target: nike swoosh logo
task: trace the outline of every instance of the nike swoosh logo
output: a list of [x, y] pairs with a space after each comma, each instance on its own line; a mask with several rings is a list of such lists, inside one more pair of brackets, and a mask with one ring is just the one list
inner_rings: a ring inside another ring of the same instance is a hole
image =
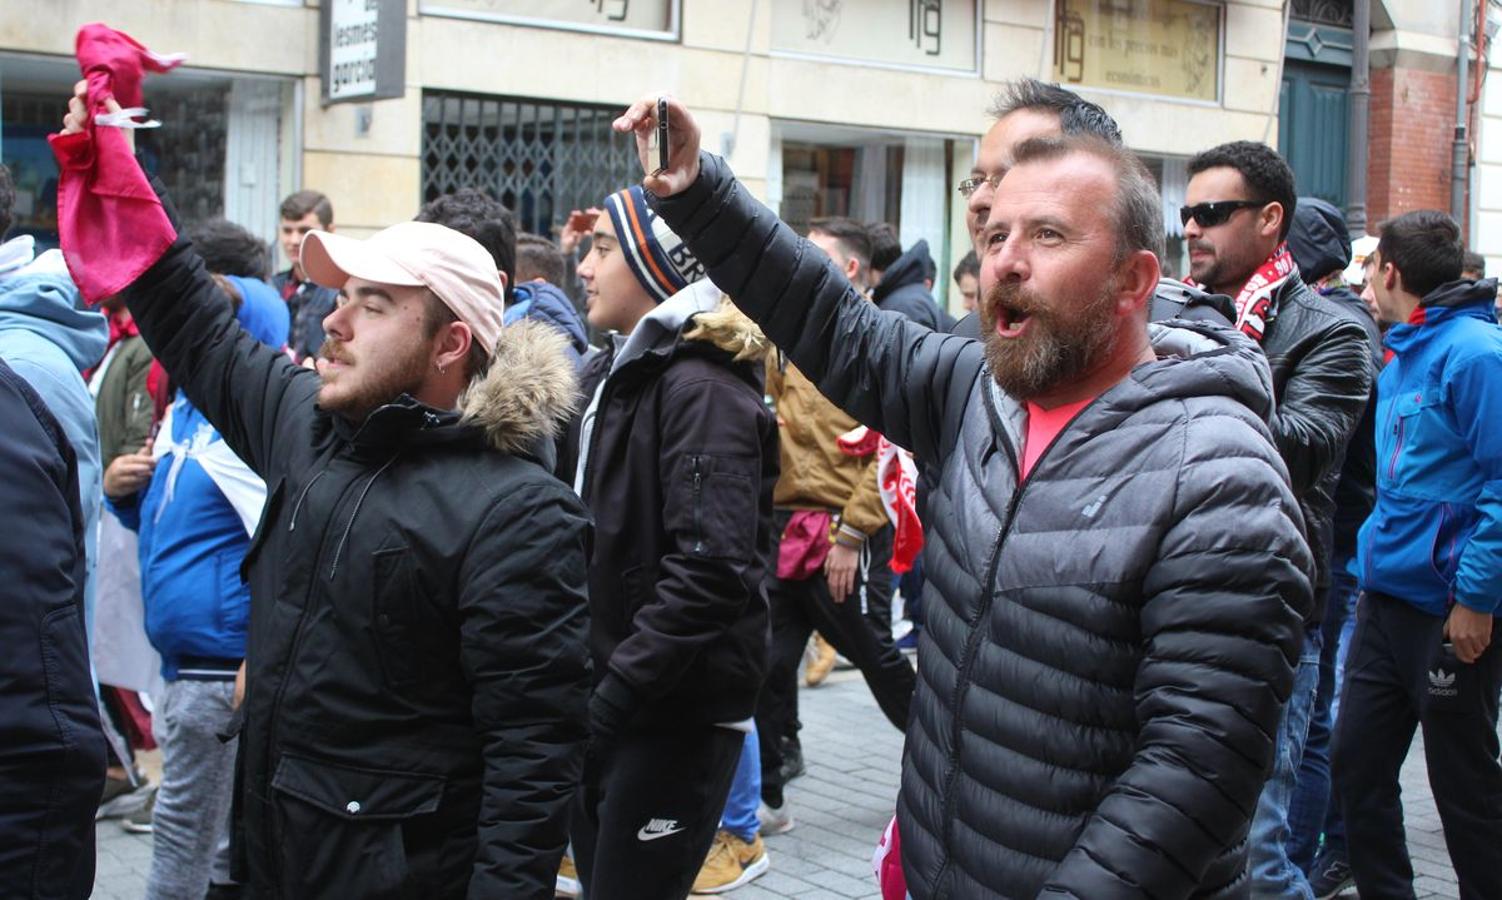
[[649, 831], [645, 826], [637, 832], [638, 839], [643, 842], [655, 840], [675, 834], [685, 830], [684, 828], [679, 827], [661, 831]]

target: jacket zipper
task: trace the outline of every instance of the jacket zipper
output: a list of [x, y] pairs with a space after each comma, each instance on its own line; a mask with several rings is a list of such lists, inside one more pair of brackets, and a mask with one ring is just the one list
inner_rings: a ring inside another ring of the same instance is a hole
[[1406, 429], [1405, 418], [1395, 413], [1395, 417], [1399, 420], [1394, 430], [1396, 435], [1396, 442], [1389, 462], [1388, 477], [1390, 481], [1395, 479], [1395, 469], [1397, 461], [1403, 447]]
[[703, 531], [701, 520], [702, 492], [702, 456], [692, 456], [691, 461], [693, 482], [692, 489], [692, 499], [695, 541], [694, 553], [704, 553]]
[[327, 465], [325, 468], [319, 471], [310, 481], [305, 487], [301, 493], [294, 507], [290, 518], [289, 533], [295, 530], [297, 518], [301, 508], [308, 494], [316, 483], [327, 471]]
[[[271, 783], [275, 768], [272, 764], [273, 750], [277, 743], [280, 719], [280, 709], [290, 675], [291, 665], [295, 659], [306, 631], [306, 624], [313, 594], [319, 583], [319, 562], [325, 554], [331, 529], [326, 527], [319, 540], [318, 550], [309, 573], [309, 582], [289, 650], [283, 659], [283, 671], [270, 710], [270, 724], [268, 728], [263, 763], [264, 770], [261, 774], [261, 795], [269, 808], [274, 802], [274, 793]], [[335, 514], [355, 482], [351, 480], [341, 493], [334, 507]], [[267, 810], [275, 829], [275, 814]], [[323, 475], [327, 470], [327, 465], [314, 480]], [[278, 863], [278, 884], [281, 874]], [[303, 497], [309, 492], [305, 489]], [[289, 524], [289, 533], [293, 530]], [[331, 514], [330, 523], [334, 520]]]
[[[579, 498], [588, 503], [587, 497], [593, 482], [593, 471], [598, 463], [597, 453], [602, 437], [600, 426], [602, 414], [611, 396], [610, 372], [607, 368], [592, 421], [588, 446], [580, 448], [583, 463], [586, 467], [583, 479], [579, 483], [580, 489]], [[579, 465], [580, 459], [576, 458], [575, 465]], [[568, 484], [573, 484], [572, 477]]]
[[[990, 554], [981, 603], [974, 618], [969, 624], [969, 631], [962, 660], [957, 668], [952, 698], [953, 721], [951, 739], [953, 757], [945, 777], [944, 792], [941, 804], [943, 861], [933, 881], [934, 889], [941, 892], [953, 858], [951, 850], [955, 817], [954, 808], [958, 784], [963, 726], [962, 701], [971, 683], [973, 663], [983, 637], [981, 626], [985, 621], [993, 604], [997, 590], [995, 586], [1003, 546], [1013, 524], [1023, 495], [1052, 449], [1075, 422], [1098, 401], [1097, 397], [1079, 411], [1061, 428], [1034, 462], [1027, 478], [1023, 479], [1017, 452], [1003, 434], [1000, 442], [1007, 454], [1017, 478], [1017, 486], [1009, 503]], [[1000, 417], [989, 395], [989, 386], [981, 385], [988, 411], [998, 421]]]

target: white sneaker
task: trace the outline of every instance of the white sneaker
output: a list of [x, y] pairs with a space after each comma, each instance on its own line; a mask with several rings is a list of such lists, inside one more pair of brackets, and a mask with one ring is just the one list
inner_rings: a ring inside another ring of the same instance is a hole
[[156, 786], [148, 781], [142, 776], [138, 776], [139, 782], [132, 787], [126, 779], [108, 778], [100, 804], [96, 810], [96, 821], [111, 818], [121, 818], [141, 811], [154, 796]]
[[763, 835], [778, 835], [790, 832], [795, 826], [795, 822], [789, 810], [789, 804], [785, 801], [782, 806], [773, 808], [764, 802], [759, 804], [757, 815]]

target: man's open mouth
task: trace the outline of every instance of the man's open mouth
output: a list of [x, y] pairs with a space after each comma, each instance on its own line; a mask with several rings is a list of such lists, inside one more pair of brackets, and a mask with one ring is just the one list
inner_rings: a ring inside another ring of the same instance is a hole
[[996, 330], [999, 336], [1006, 338], [1016, 337], [1021, 334], [1030, 318], [1030, 312], [1001, 303], [997, 305], [996, 316]]

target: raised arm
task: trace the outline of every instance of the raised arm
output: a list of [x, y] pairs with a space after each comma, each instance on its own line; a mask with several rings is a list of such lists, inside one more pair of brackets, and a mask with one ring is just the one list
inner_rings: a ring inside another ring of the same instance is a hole
[[[264, 479], [274, 463], [286, 464], [286, 454], [275, 451], [276, 441], [307, 437], [297, 426], [306, 426], [313, 416], [318, 380], [315, 373], [298, 368], [283, 354], [260, 343], [240, 328], [227, 297], [219, 290], [188, 241], [180, 235], [180, 221], [160, 182], [150, 182], [177, 237], [161, 256], [122, 293], [145, 342], [173, 380], [212, 423], [236, 454]], [[73, 157], [90, 149], [79, 141], [92, 115], [87, 100], [87, 82], [77, 82], [60, 135], [53, 145]], [[127, 209], [139, 209], [140, 199], [99, 192], [97, 198], [104, 217], [118, 212], [125, 221]], [[139, 166], [123, 156], [100, 155], [96, 175], [109, 180], [108, 165]], [[81, 249], [77, 263], [89, 265], [88, 249]], [[102, 230], [121, 227], [119, 222], [94, 223]], [[132, 132], [125, 128], [126, 144], [133, 148]], [[108, 99], [107, 108], [118, 113], [120, 105]], [[115, 177], [114, 182], [125, 184], [133, 179]]]
[[[936, 462], [947, 449], [945, 434], [957, 432], [959, 416], [983, 364], [980, 343], [931, 332], [895, 314], [881, 312], [859, 294], [826, 257], [748, 194], [722, 159], [700, 151], [698, 126], [680, 102], [669, 100], [672, 131], [669, 167], [643, 179], [655, 208], [705, 266], [709, 277], [746, 312], [834, 404], [929, 462]], [[657, 152], [647, 148], [647, 137], [655, 128], [655, 96], [635, 103], [614, 125], [619, 131], [635, 131], [645, 171], [655, 172]]]
[[221, 292], [186, 239], [179, 237], [166, 254], [126, 291], [126, 302], [144, 339], [172, 379], [221, 434], [229, 447], [259, 475], [269, 480], [268, 472], [289, 461], [277, 444], [296, 441], [308, 446], [307, 430], [312, 419], [319, 380], [313, 371], [296, 366], [286, 355], [258, 341], [239, 326], [228, 298]]

